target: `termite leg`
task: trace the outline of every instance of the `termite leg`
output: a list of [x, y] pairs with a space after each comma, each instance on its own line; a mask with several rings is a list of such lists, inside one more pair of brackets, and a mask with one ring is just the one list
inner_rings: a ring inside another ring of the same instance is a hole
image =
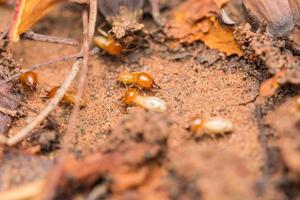
[[154, 86], [158, 89], [162, 89], [161, 88], [159, 85], [154, 82]]
[[146, 96], [146, 94], [140, 86], [137, 86], [138, 91], [144, 96]]
[[108, 36], [108, 34], [103, 30], [101, 26], [102, 26], [102, 25], [98, 27], [97, 30], [101, 35], [107, 38]]

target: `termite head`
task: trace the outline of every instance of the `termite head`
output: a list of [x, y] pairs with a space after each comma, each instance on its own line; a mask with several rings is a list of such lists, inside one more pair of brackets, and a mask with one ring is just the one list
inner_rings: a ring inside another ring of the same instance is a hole
[[205, 122], [204, 118], [200, 116], [196, 116], [192, 118], [191, 118], [188, 126], [188, 130], [192, 132], [192, 133], [196, 133], [198, 130], [202, 129], [203, 126]]
[[31, 71], [27, 72], [21, 75], [19, 79], [20, 79], [20, 81], [25, 88], [31, 90], [31, 91], [35, 90], [38, 82], [38, 77], [36, 73]]
[[109, 54], [113, 56], [116, 56], [121, 54], [125, 48], [124, 47], [121, 43], [117, 41], [110, 36], [107, 37], [103, 36], [97, 36], [93, 38], [93, 42], [100, 48], [107, 52]]
[[138, 91], [135, 89], [130, 89], [132, 88], [128, 89], [125, 93], [125, 94], [122, 99], [122, 102], [127, 105], [131, 105], [136, 103], [136, 100], [139, 95]]
[[58, 90], [60, 87], [61, 86], [57, 86], [53, 87], [50, 91], [47, 92], [47, 97], [49, 98], [53, 98], [56, 94]]

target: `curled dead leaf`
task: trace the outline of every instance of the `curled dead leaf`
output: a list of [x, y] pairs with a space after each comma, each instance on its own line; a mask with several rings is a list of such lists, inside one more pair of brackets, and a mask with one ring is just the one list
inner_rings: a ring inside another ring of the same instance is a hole
[[220, 10], [221, 6], [227, 2], [226, 0], [188, 0], [180, 6], [172, 11], [171, 14], [170, 20], [167, 24], [165, 31], [169, 37], [178, 40], [178, 43], [191, 43], [200, 40], [204, 42], [207, 46], [211, 48], [218, 49], [228, 55], [236, 54], [240, 56], [243, 54], [241, 50], [235, 41], [233, 35], [232, 30], [221, 26], [216, 17]]
[[9, 32], [9, 37], [10, 41], [17, 41], [20, 39], [20, 35], [26, 31], [30, 28], [39, 20], [47, 14], [59, 3], [67, 1], [68, 0], [18, 0], [16, 3], [13, 19]]

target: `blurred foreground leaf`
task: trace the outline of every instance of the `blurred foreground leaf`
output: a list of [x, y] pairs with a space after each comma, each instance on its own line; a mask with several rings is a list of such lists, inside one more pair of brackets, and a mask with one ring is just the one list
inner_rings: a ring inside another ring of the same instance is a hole
[[9, 35], [10, 41], [17, 41], [20, 39], [20, 35], [29, 29], [39, 20], [51, 11], [55, 6], [61, 2], [65, 2], [67, 0], [17, 0], [12, 23], [10, 28]]

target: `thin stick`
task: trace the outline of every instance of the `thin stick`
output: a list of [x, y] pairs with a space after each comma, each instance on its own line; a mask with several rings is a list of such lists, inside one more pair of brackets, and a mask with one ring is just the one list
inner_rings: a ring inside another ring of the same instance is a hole
[[80, 109], [80, 100], [82, 97], [84, 88], [84, 84], [87, 76], [88, 68], [88, 60], [89, 38], [90, 30], [88, 30], [88, 14], [87, 10], [86, 12], [83, 12], [83, 16], [84, 36], [84, 41], [82, 50], [83, 52], [83, 62], [82, 69], [80, 74], [81, 74], [77, 90], [78, 90], [74, 107], [72, 111], [72, 113], [70, 117], [68, 127], [65, 135], [64, 142], [65, 149], [67, 152], [67, 146], [71, 145], [71, 140], [75, 138], [73, 134], [70, 133], [74, 133], [74, 129], [77, 115]]
[[[40, 69], [47, 66], [60, 62], [68, 61], [71, 60], [76, 59], [82, 56], [80, 53], [76, 53], [78, 54], [74, 54], [66, 56], [59, 57], [52, 60], [48, 61], [44, 63], [39, 64], [28, 67], [26, 67], [23, 69], [18, 73], [8, 78], [3, 81], [0, 82], [0, 86], [1, 86], [13, 80], [18, 78], [21, 74], [38, 69]], [[98, 53], [99, 52], [99, 48], [95, 47], [90, 52], [89, 51], [90, 55], [94, 55]]]
[[89, 3], [90, 4], [89, 13], [88, 35], [88, 38], [89, 46], [92, 40], [93, 35], [94, 36], [95, 29], [97, 17], [97, 0], [90, 0]]
[[8, 139], [7, 144], [7, 145], [11, 146], [15, 145], [24, 139], [30, 136], [31, 131], [43, 121], [56, 107], [61, 100], [71, 84], [79, 71], [80, 68], [82, 64], [82, 58], [78, 58], [75, 63], [74, 63], [70, 72], [66, 78], [64, 82], [56, 94], [54, 98], [51, 99], [47, 107], [34, 119], [28, 125], [15, 135]]
[[89, 47], [88, 16], [88, 12], [86, 7], [82, 12], [83, 30], [84, 38], [82, 47], [81, 52], [83, 52], [83, 64], [81, 76], [80, 78], [79, 89], [78, 93], [76, 97], [76, 102], [69, 120], [69, 123], [63, 141], [62, 151], [58, 159], [58, 164], [53, 168], [48, 175], [48, 179], [44, 188], [43, 193], [43, 200], [50, 200], [54, 198], [56, 189], [61, 176], [63, 172], [63, 168], [65, 161], [68, 156], [68, 150], [71, 144], [74, 134], [72, 134], [74, 129], [76, 118], [79, 108], [80, 103], [79, 102], [83, 93], [83, 88], [87, 70], [88, 68]]
[[78, 41], [68, 38], [62, 38], [54, 36], [50, 36], [36, 33], [32, 31], [27, 31], [29, 32], [26, 32], [21, 35], [22, 39], [25, 39], [39, 41], [43, 42], [52, 43], [62, 44], [76, 46], [79, 44]]
[[1, 86], [13, 80], [18, 78], [20, 75], [29, 71], [31, 71], [44, 67], [60, 62], [72, 60], [77, 58], [81, 56], [82, 55], [78, 54], [79, 53], [71, 55], [59, 57], [41, 64], [34, 65], [30, 67], [27, 67], [21, 70], [21, 72], [16, 74], [12, 76], [11, 76], [3, 81], [0, 82], [0, 86]]
[[149, 0], [149, 1], [151, 5], [151, 13], [154, 20], [159, 26], [164, 26], [165, 22], [165, 19], [161, 17], [160, 13], [159, 2], [158, 0]]
[[13, 110], [0, 106], [0, 112], [6, 115], [8, 115], [12, 117], [16, 117], [18, 113], [17, 111]]
[[42, 192], [42, 188], [44, 184], [44, 181], [42, 180], [37, 180], [37, 181], [27, 184], [17, 187], [17, 188], [6, 191], [4, 191], [0, 192], [0, 199], [4, 199], [8, 200], [19, 199], [19, 200], [26, 199], [37, 199], [37, 198], [40, 194]]

